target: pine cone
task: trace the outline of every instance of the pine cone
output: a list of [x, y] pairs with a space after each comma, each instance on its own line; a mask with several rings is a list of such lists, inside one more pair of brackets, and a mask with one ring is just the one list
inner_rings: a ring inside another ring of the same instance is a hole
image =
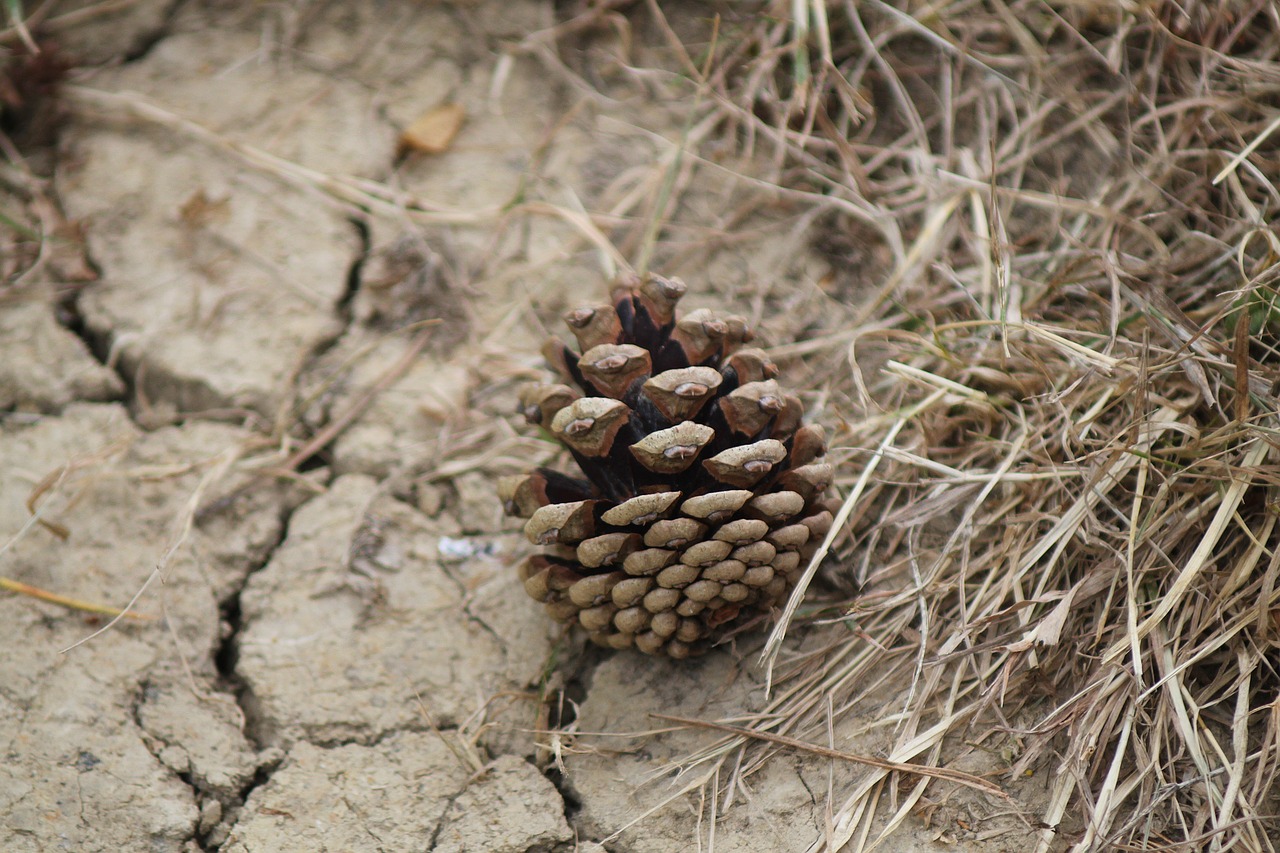
[[586, 479], [543, 468], [501, 481], [499, 488], [507, 513], [526, 518], [526, 537], [546, 550], [525, 560], [519, 571], [527, 591], [558, 621], [582, 625], [597, 644], [683, 658], [703, 651], [719, 637], [782, 603], [832, 522], [831, 505], [822, 499], [832, 477], [831, 466], [814, 460], [826, 453], [823, 428], [801, 424], [802, 404], [777, 386], [776, 367], [761, 349], [743, 347], [752, 337], [744, 318], [697, 310], [677, 319], [675, 309], [686, 288], [680, 280], [651, 276], [618, 285], [613, 303], [571, 310], [565, 318], [581, 348], [581, 355], [559, 339], [550, 340], [543, 352], [568, 384], [536, 385], [523, 392], [520, 407], [528, 422], [541, 425], [570, 450]]

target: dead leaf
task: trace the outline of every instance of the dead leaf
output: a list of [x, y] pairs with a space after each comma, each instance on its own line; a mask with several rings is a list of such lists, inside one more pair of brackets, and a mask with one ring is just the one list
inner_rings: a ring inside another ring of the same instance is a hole
[[413, 121], [400, 135], [398, 146], [401, 154], [412, 151], [428, 154], [439, 154], [447, 151], [466, 118], [466, 110], [458, 103], [445, 103], [432, 108]]
[[214, 199], [208, 196], [203, 188], [199, 188], [188, 197], [179, 208], [179, 217], [184, 225], [194, 228], [203, 228], [217, 221], [224, 221], [227, 217], [229, 210], [229, 198]]

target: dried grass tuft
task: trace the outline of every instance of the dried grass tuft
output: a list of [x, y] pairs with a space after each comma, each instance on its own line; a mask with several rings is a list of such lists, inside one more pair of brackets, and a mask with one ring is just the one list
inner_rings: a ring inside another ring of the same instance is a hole
[[[768, 649], [774, 699], [756, 718], [683, 763], [686, 779], [716, 786], [720, 801], [789, 740], [824, 746], [832, 724], [889, 684], [907, 685], [886, 761], [939, 767], [976, 751], [1010, 751], [998, 778], [1011, 793], [1030, 770], [1047, 771], [1052, 785], [1028, 823], [1039, 826], [1040, 849], [1275, 849], [1280, 733], [1280, 532], [1279, 528], [1280, 242], [1272, 222], [1280, 199], [1280, 11], [1266, 0], [1109, 4], [1076, 0], [956, 0], [942, 3], [798, 2], [760, 3], [761, 16], [726, 5], [695, 126], [707, 138], [771, 162], [778, 196], [813, 211], [826, 234], [878, 249], [889, 262], [860, 298], [852, 323], [779, 351], [827, 377], [828, 420], [845, 419], [833, 452], [844, 461], [847, 520], [822, 571], [858, 574], [866, 592], [840, 609], [813, 598], [796, 612], [813, 626], [804, 655], [783, 660], [779, 640], [799, 623], [784, 619]], [[833, 808], [828, 834], [813, 850], [872, 849], [948, 783], [875, 768]], [[819, 366], [844, 354], [847, 368], [832, 374]]]

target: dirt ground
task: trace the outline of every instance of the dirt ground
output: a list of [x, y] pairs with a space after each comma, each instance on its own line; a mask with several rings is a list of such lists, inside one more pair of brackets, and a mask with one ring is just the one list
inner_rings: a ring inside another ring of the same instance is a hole
[[[691, 95], [678, 74], [641, 73], [620, 58], [644, 54], [653, 68], [678, 66], [661, 31], [623, 20], [570, 59], [555, 54], [556, 4], [534, 0], [240, 3], [145, 1], [81, 5], [93, 13], [65, 19], [49, 33], [77, 62], [47, 192], [83, 240], [56, 241], [0, 305], [0, 576], [90, 601], [134, 606], [149, 619], [114, 623], [23, 595], [0, 598], [1, 848], [5, 851], [628, 851], [807, 851], [833, 829], [829, 817], [866, 768], [784, 750], [728, 797], [710, 795], [678, 766], [717, 734], [664, 724], [651, 714], [726, 720], [761, 708], [766, 688], [751, 638], [689, 663], [581, 648], [527, 601], [512, 568], [525, 547], [494, 496], [493, 480], [550, 454], [511, 417], [518, 385], [541, 375], [540, 343], [566, 308], [601, 297], [619, 252], [631, 257], [644, 240], [644, 205], [658, 194], [679, 144]], [[690, 284], [691, 306], [730, 307], [752, 317], [769, 341], [783, 341], [839, 327], [863, 273], [836, 266], [814, 247], [806, 209], [768, 193], [766, 151], [755, 160], [690, 158], [681, 169], [680, 205], [655, 261]], [[961, 797], [918, 810], [882, 850], [1027, 850], [1031, 830], [999, 803]], [[467, 118], [441, 154], [397, 150], [400, 131], [440, 104], [461, 104]], [[881, 706], [860, 709], [829, 734], [836, 748], [876, 754], [900, 686], [887, 685]], [[704, 9], [672, 4], [673, 29], [704, 27]], [[803, 386], [805, 365], [794, 364], [784, 378]]]

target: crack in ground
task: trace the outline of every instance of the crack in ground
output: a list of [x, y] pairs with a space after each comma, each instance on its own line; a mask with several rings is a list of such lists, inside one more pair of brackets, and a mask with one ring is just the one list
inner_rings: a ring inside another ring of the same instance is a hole
[[[334, 349], [351, 330], [354, 323], [353, 303], [362, 286], [362, 270], [371, 253], [371, 236], [368, 224], [358, 216], [351, 216], [347, 220], [355, 232], [357, 240], [357, 250], [345, 274], [343, 291], [333, 306], [334, 315], [340, 322], [340, 327], [331, 335], [318, 342], [302, 362], [293, 379], [292, 397], [296, 405], [302, 396], [302, 383], [322, 361], [325, 355]], [[306, 458], [298, 460], [297, 471], [303, 473], [328, 465], [328, 450], [341, 435], [340, 431], [323, 445], [315, 447]], [[310, 424], [312, 435], [319, 434], [333, 417], [332, 412], [324, 411], [322, 422]], [[303, 420], [303, 415], [298, 413], [299, 420]]]
[[[239, 641], [246, 626], [241, 601], [244, 592], [253, 576], [267, 567], [288, 537], [293, 514], [300, 506], [288, 507], [282, 506], [277, 537], [255, 566], [250, 567], [235, 587], [220, 604], [220, 619], [228, 627], [213, 655], [213, 660], [220, 679], [236, 701], [244, 720], [243, 733], [261, 757], [271, 741], [270, 723], [262, 714], [252, 688], [238, 670], [240, 653]], [[357, 232], [360, 248], [347, 272], [345, 292], [333, 310], [341, 321], [341, 330], [315, 347], [298, 375], [301, 376], [346, 334], [352, 323], [350, 304], [360, 287], [360, 270], [370, 251], [369, 233], [366, 224], [354, 218], [351, 222]], [[261, 764], [254, 775], [237, 793], [232, 803], [222, 803], [222, 819], [194, 839], [201, 850], [215, 851], [220, 848], [252, 793], [269, 782], [276, 769], [281, 765], [284, 755], [280, 752], [275, 760]], [[391, 733], [385, 732], [372, 740], [376, 742]]]
[[[221, 848], [253, 791], [267, 783], [283, 761], [283, 753], [271, 754], [271, 724], [262, 714], [252, 688], [238, 671], [240, 638], [246, 626], [242, 605], [242, 596], [253, 576], [268, 566], [288, 537], [293, 513], [300, 507], [281, 505], [277, 534], [260, 558], [251, 565], [219, 604], [219, 618], [225, 628], [221, 639], [211, 654], [218, 680], [217, 687], [233, 697], [243, 717], [243, 733], [261, 762], [251, 778], [231, 798], [208, 790], [189, 772], [172, 771], [192, 792], [201, 817], [192, 841], [198, 850], [213, 852]], [[362, 222], [351, 220], [359, 235], [361, 249], [347, 273], [347, 286], [343, 296], [333, 309], [341, 321], [341, 330], [315, 347], [300, 375], [346, 334], [352, 322], [350, 304], [359, 288], [361, 267], [369, 251], [368, 231]], [[78, 292], [73, 292], [63, 306], [67, 321], [63, 325], [79, 337], [106, 365], [105, 340], [96, 340], [85, 326], [77, 305]], [[140, 731], [157, 744], [168, 745], [142, 725], [141, 708], [150, 682], [140, 683], [133, 709], [134, 721]], [[197, 524], [212, 513], [227, 511], [234, 502], [219, 501], [197, 512]], [[120, 370], [114, 370], [126, 386], [126, 403], [136, 399], [136, 388]], [[205, 825], [206, 806], [213, 801], [218, 802], [219, 817]], [[365, 744], [375, 744], [392, 732], [384, 732], [371, 739], [364, 739]], [[85, 246], [86, 261], [92, 261]]]
[[[113, 372], [121, 381], [124, 389], [121, 399], [132, 400], [135, 395], [134, 383], [111, 361], [110, 335], [96, 336], [87, 326], [79, 305], [79, 298], [85, 287], [91, 286], [92, 282], [80, 283], [62, 283], [57, 287], [54, 308], [54, 316], [59, 325], [82, 342], [90, 355], [104, 367]], [[143, 60], [156, 46], [170, 35], [179, 10], [186, 0], [173, 0], [163, 12], [162, 21], [154, 30], [140, 33], [137, 41], [121, 59], [121, 64], [131, 64]], [[53, 161], [49, 164], [50, 176], [43, 191], [65, 225], [76, 225], [67, 220], [64, 206], [52, 178], [62, 166], [63, 149], [60, 145], [61, 125], [48, 146]], [[86, 268], [100, 278], [103, 270], [90, 253], [87, 241], [82, 236], [77, 247]]]
[[[282, 506], [279, 532], [261, 559], [249, 568], [220, 606], [220, 618], [229, 628], [212, 655], [219, 683], [212, 686], [232, 696], [244, 719], [243, 734], [253, 747], [258, 765], [251, 779], [230, 797], [211, 789], [200, 781], [192, 770], [180, 771], [165, 763], [159, 753], [172, 745], [183, 749], [183, 743], [171, 743], [148, 728], [142, 717], [142, 709], [152, 685], [151, 679], [143, 679], [137, 686], [130, 710], [132, 721], [143, 736], [143, 743], [160, 764], [191, 789], [199, 814], [195, 835], [190, 840], [198, 850], [214, 853], [220, 848], [252, 791], [268, 781], [281, 762], [283, 754], [272, 755], [262, 734], [262, 723], [250, 688], [236, 670], [238, 658], [237, 639], [243, 627], [240, 599], [252, 576], [266, 567], [286, 539], [293, 510]], [[219, 817], [205, 825], [207, 808], [212, 801], [218, 803]]]
[[438, 819], [436, 820], [435, 829], [426, 848], [427, 851], [435, 850], [439, 842], [440, 836], [446, 825], [446, 819], [455, 802], [466, 792], [468, 786], [464, 786], [463, 788], [448, 798], [440, 811]]
[[129, 710], [131, 720], [140, 733], [139, 739], [158, 764], [179, 780], [191, 790], [193, 800], [201, 817], [197, 818], [196, 831], [189, 840], [195, 844], [198, 850], [207, 851], [213, 850], [206, 845], [207, 833], [200, 832], [200, 822], [205, 810], [205, 803], [216, 797], [199, 784], [191, 770], [180, 771], [166, 763], [160, 755], [164, 750], [175, 745], [147, 728], [142, 717], [142, 709], [148, 694], [153, 688], [150, 678], [144, 678], [136, 686]]
[[[540, 690], [548, 712], [547, 727], [549, 731], [567, 731], [577, 719], [577, 710], [587, 696], [595, 671], [608, 656], [605, 650], [589, 646], [575, 655], [567, 656], [573, 667], [560, 664], [557, 668], [565, 680], [563, 686], [549, 694]], [[560, 796], [563, 804], [563, 815], [568, 826], [577, 834], [581, 832], [578, 818], [583, 808], [582, 799], [571, 782], [556, 763], [551, 763], [540, 772], [551, 782]], [[558, 692], [559, 701], [553, 701]]]
[[395, 735], [403, 733], [420, 734], [430, 733], [441, 735], [448, 733], [461, 735], [461, 728], [454, 720], [436, 726], [431, 720], [421, 724], [409, 722], [399, 725], [393, 725], [375, 732], [371, 732], [366, 736], [352, 735], [347, 737], [325, 738], [310, 736], [299, 739], [319, 749], [333, 750], [348, 746], [356, 746], [368, 748], [376, 747]]
[[344, 321], [343, 334], [349, 329], [352, 321], [352, 303], [361, 288], [362, 280], [361, 276], [363, 268], [370, 255], [371, 249], [371, 234], [369, 226], [365, 220], [353, 216], [347, 219], [357, 233], [359, 249], [355, 258], [348, 270], [345, 289], [336, 306], [339, 316]]
[[796, 775], [801, 785], [810, 796], [811, 805], [818, 808], [819, 799], [808, 782], [797, 767]]
[[577, 827], [576, 822], [577, 815], [581, 812], [583, 805], [581, 798], [568, 782], [561, 771], [554, 764], [543, 770], [543, 775], [554, 785], [564, 804], [563, 813], [567, 824], [576, 831]]
[[228, 627], [218, 646], [213, 652], [213, 661], [222, 685], [234, 697], [244, 719], [243, 734], [258, 751], [268, 749], [269, 739], [251, 687], [238, 672], [239, 652], [238, 642], [244, 626], [241, 598], [252, 577], [267, 567], [287, 538], [292, 515], [296, 508], [282, 507], [278, 535], [255, 566], [251, 566], [219, 606], [221, 621]]

